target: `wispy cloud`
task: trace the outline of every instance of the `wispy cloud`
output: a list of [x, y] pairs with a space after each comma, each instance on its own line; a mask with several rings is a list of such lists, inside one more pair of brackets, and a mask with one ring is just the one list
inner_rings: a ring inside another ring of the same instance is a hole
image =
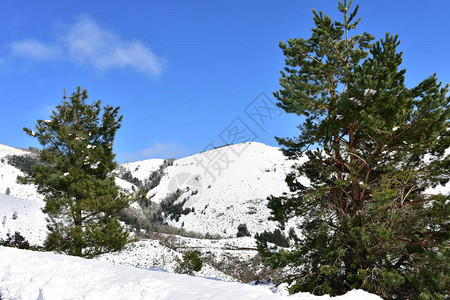
[[178, 158], [186, 156], [190, 154], [189, 150], [186, 148], [177, 144], [171, 143], [157, 143], [151, 147], [133, 152], [129, 153], [118, 153], [118, 160], [120, 163], [124, 162], [128, 162], [154, 158], [162, 158], [166, 159], [171, 158]]
[[29, 39], [13, 42], [9, 44], [11, 58], [21, 57], [36, 60], [45, 60], [62, 59], [82, 65], [87, 66], [91, 66], [100, 71], [106, 71], [116, 68], [130, 68], [147, 75], [157, 76], [161, 74], [163, 65], [162, 60], [153, 53], [143, 42], [136, 40], [128, 41], [123, 39], [118, 35], [109, 30], [102, 28], [87, 15], [75, 17], [75, 22], [69, 24], [65, 24], [56, 38], [54, 43], [48, 44], [35, 39]]
[[41, 60], [48, 60], [57, 58], [62, 56], [62, 52], [60, 47], [51, 45], [47, 45], [37, 40], [33, 39], [25, 39], [27, 40], [17, 41], [12, 43], [8, 45], [10, 47], [12, 56], [19, 57], [27, 57], [32, 59]]

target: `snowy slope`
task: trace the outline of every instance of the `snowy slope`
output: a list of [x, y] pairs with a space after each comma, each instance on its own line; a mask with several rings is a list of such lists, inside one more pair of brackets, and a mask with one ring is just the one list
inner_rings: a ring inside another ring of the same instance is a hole
[[158, 170], [161, 165], [163, 164], [164, 160], [165, 159], [148, 159], [148, 160], [126, 163], [120, 165], [120, 167], [124, 168], [127, 172], [128, 171], [132, 172], [133, 176], [143, 181], [143, 180], [147, 179], [150, 174], [154, 171]]
[[17, 176], [23, 176], [24, 174], [18, 169], [12, 166], [7, 163], [7, 156], [14, 155], [36, 155], [31, 152], [26, 150], [10, 147], [0, 143], [0, 193], [6, 193], [6, 189], [9, 188], [11, 196], [14, 196], [19, 198], [30, 199], [34, 200], [37, 199], [43, 199], [43, 197], [37, 193], [35, 186], [31, 185], [22, 185], [17, 182]]
[[[222, 147], [180, 159], [174, 161], [172, 166], [167, 167], [159, 185], [150, 191], [148, 195], [152, 201], [160, 202], [169, 194], [179, 189], [184, 192], [177, 201], [186, 201], [184, 207], [194, 208], [194, 213], [182, 216], [178, 222], [171, 224], [179, 227], [183, 225], [186, 230], [229, 236], [234, 236], [237, 231], [237, 226], [242, 223], [246, 223], [251, 234], [276, 228], [275, 222], [268, 221], [269, 213], [266, 198], [270, 195], [280, 195], [288, 190], [285, 178], [293, 163], [285, 158], [279, 148], [268, 146], [260, 143], [252, 142]], [[305, 177], [304, 182], [308, 182]]]
[[[128, 244], [123, 251], [104, 254], [98, 257], [99, 260], [105, 260], [115, 263], [148, 269], [153, 268], [160, 268], [172, 273], [174, 273], [179, 263], [178, 261], [182, 259], [182, 253], [171, 249], [161, 245], [159, 241], [155, 240], [144, 240]], [[193, 273], [197, 276], [215, 278], [226, 281], [235, 281], [235, 279], [229, 276], [207, 264], [203, 264], [202, 270]]]
[[23, 199], [10, 196], [4, 194], [0, 194], [0, 239], [6, 239], [8, 234], [13, 234], [17, 231], [32, 245], [42, 245], [48, 233], [46, 226], [45, 216], [41, 209], [43, 206], [43, 201], [37, 200]]
[[17, 148], [11, 147], [0, 143], [0, 158], [10, 155], [24, 155], [31, 154], [32, 152], [28, 150]]
[[[87, 260], [75, 257], [42, 252], [36, 252], [0, 247], [0, 299], [106, 299], [110, 300], [119, 299], [182, 299], [186, 300], [195, 299], [291, 299], [330, 299], [328, 296], [317, 297], [304, 293], [288, 296], [282, 295], [286, 291], [268, 286], [255, 286], [233, 282], [227, 282], [185, 275], [172, 274], [159, 271], [143, 269], [94, 260]], [[347, 300], [360, 299], [376, 300], [381, 298], [359, 290], [350, 292], [343, 296], [331, 299], [345, 299]]]

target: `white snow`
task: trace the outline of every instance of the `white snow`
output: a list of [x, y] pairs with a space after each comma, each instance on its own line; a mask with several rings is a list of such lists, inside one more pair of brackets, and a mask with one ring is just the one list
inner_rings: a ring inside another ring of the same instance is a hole
[[[45, 252], [35, 252], [10, 248], [0, 247], [0, 298], [5, 299], [106, 299], [110, 300], [119, 299], [182, 299], [186, 300], [195, 299], [231, 299], [235, 300], [242, 299], [330, 299], [329, 295], [318, 297], [306, 293], [302, 293], [291, 296], [285, 296], [285, 290], [266, 285], [260, 286], [215, 280], [205, 278], [167, 273], [160, 270], [149, 270], [94, 260], [90, 260]], [[331, 299], [344, 299], [348, 300], [365, 299], [374, 300], [380, 298], [360, 290], [350, 292], [343, 296]]]
[[[269, 146], [255, 142], [228, 146], [208, 151], [177, 160], [165, 170], [166, 173], [158, 186], [150, 191], [148, 195], [152, 201], [159, 202], [169, 194], [179, 189], [185, 192], [180, 196], [179, 201], [186, 200], [184, 207], [194, 208], [196, 212], [181, 216], [179, 222], [171, 224], [180, 227], [184, 222], [184, 228], [191, 231], [230, 236], [235, 236], [239, 224], [246, 223], [251, 234], [276, 228], [276, 223], [268, 220], [270, 214], [266, 198], [271, 195], [277, 196], [289, 191], [285, 179], [287, 173], [291, 171], [291, 167], [294, 162], [286, 159], [279, 148]], [[300, 178], [303, 183], [307, 183], [307, 178]]]
[[22, 185], [17, 182], [17, 176], [24, 176], [25, 174], [16, 168], [7, 163], [7, 157], [14, 155], [34, 155], [31, 151], [15, 148], [0, 144], [0, 193], [6, 193], [6, 191], [9, 187], [11, 197], [14, 196], [19, 198], [37, 200], [41, 200], [44, 198], [37, 193], [35, 185]]
[[0, 143], [0, 158], [5, 157], [9, 155], [24, 155], [32, 153], [28, 150], [16, 148], [5, 145]]
[[378, 91], [371, 89], [366, 89], [364, 92], [364, 96], [371, 95], [377, 94], [375, 93]]
[[[182, 253], [171, 249], [162, 245], [158, 240], [142, 240], [140, 241], [128, 244], [125, 249], [119, 252], [109, 253], [100, 256], [98, 259], [108, 261], [119, 264], [126, 265], [148, 269], [153, 268], [158, 268], [163, 269], [169, 272], [174, 273], [179, 263], [177, 260], [182, 260]], [[202, 268], [199, 272], [194, 272], [195, 275], [204, 277], [215, 278], [226, 281], [235, 281], [235, 279], [230, 276], [225, 274], [209, 265], [204, 263]]]
[[41, 209], [44, 205], [43, 201], [39, 200], [22, 199], [10, 196], [4, 194], [0, 194], [0, 239], [6, 239], [8, 234], [14, 235], [16, 231], [18, 232], [29, 241], [31, 245], [42, 245], [48, 233], [46, 226], [45, 216]]
[[132, 172], [133, 176], [137, 178], [142, 181], [148, 178], [150, 174], [154, 171], [158, 170], [161, 165], [163, 164], [164, 160], [165, 159], [148, 159], [148, 160], [126, 163], [119, 165], [124, 168], [128, 171]]

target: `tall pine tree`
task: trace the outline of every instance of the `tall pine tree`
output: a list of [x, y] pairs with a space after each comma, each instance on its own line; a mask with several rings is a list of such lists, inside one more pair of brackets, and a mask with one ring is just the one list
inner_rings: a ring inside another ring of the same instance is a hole
[[40, 163], [34, 166], [30, 177], [22, 178], [23, 182], [36, 184], [39, 192], [45, 196], [45, 206], [43, 210], [48, 216], [49, 223], [48, 227], [50, 232], [45, 244], [48, 249], [66, 253], [71, 255], [91, 257], [103, 253], [121, 249], [129, 240], [128, 232], [122, 227], [117, 218], [117, 213], [124, 208], [129, 206], [129, 197], [120, 193], [111, 174], [116, 167], [113, 151], [113, 143], [116, 131], [120, 128], [122, 117], [118, 115], [118, 107], [105, 106], [103, 116], [100, 99], [92, 104], [86, 102], [88, 96], [87, 91], [78, 87], [69, 99], [65, 99], [53, 112], [50, 120], [37, 120], [36, 131], [25, 128], [26, 133], [38, 139], [43, 148], [40, 154]]
[[[450, 138], [448, 85], [442, 86], [434, 74], [413, 88], [407, 88], [404, 82], [405, 70], [400, 69], [403, 54], [397, 51], [399, 37], [388, 34], [377, 42], [369, 33], [351, 35], [361, 19], [356, 19], [358, 8], [351, 9], [352, 1], [338, 2], [338, 8], [343, 16], [343, 21], [337, 22], [321, 12], [313, 11], [315, 26], [309, 39], [295, 38], [279, 44], [285, 56], [286, 65], [280, 80], [281, 89], [274, 94], [279, 101], [278, 105], [286, 111], [303, 117], [299, 136], [295, 138], [277, 138], [287, 156], [294, 159], [305, 154], [309, 160], [296, 168], [285, 178], [291, 191], [281, 197], [268, 197], [273, 219], [283, 224], [290, 218], [302, 217], [301, 235], [295, 239], [295, 248], [290, 251], [271, 251], [262, 237], [258, 242], [259, 253], [265, 263], [275, 267], [300, 267], [292, 280], [291, 292], [307, 291], [319, 294], [342, 294], [354, 288], [360, 288], [387, 298], [440, 298], [449, 293], [450, 254], [449, 249], [449, 194], [429, 194], [429, 189], [448, 182], [450, 178]], [[303, 184], [297, 179], [305, 175], [311, 183]]]

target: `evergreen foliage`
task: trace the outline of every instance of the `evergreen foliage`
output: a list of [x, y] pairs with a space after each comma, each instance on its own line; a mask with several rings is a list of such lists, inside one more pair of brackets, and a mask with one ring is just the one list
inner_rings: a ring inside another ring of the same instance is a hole
[[183, 255], [183, 260], [179, 262], [179, 264], [175, 271], [176, 273], [192, 275], [194, 274], [194, 271], [200, 271], [203, 265], [203, 262], [197, 251], [186, 251]]
[[286, 248], [290, 246], [289, 238], [284, 235], [281, 231], [281, 230], [277, 228], [272, 232], [265, 231], [259, 234], [256, 234], [255, 237], [258, 241], [262, 241], [265, 243], [269, 242], [274, 244], [277, 246]]
[[39, 193], [45, 196], [45, 206], [43, 210], [48, 216], [48, 227], [50, 232], [45, 243], [47, 249], [66, 253], [70, 255], [91, 257], [103, 253], [121, 249], [130, 239], [127, 231], [120, 225], [117, 215], [120, 210], [129, 206], [130, 198], [118, 191], [112, 172], [116, 167], [114, 160], [113, 145], [115, 133], [120, 127], [122, 117], [118, 115], [118, 107], [105, 106], [102, 115], [101, 100], [89, 105], [86, 101], [88, 97], [87, 91], [78, 87], [69, 99], [65, 99], [53, 112], [50, 120], [37, 120], [36, 132], [30, 129], [24, 128], [27, 134], [38, 139], [43, 148], [39, 155], [41, 163], [34, 165], [30, 177], [20, 178], [23, 183], [33, 183], [37, 185]]
[[[449, 294], [450, 270], [449, 233], [449, 195], [427, 193], [427, 189], [447, 183], [450, 177], [450, 138], [448, 85], [442, 85], [434, 74], [412, 88], [407, 88], [404, 82], [405, 70], [400, 69], [403, 54], [397, 51], [399, 37], [388, 34], [377, 42], [369, 33], [350, 35], [361, 20], [355, 18], [359, 7], [351, 9], [352, 1], [339, 1], [338, 8], [343, 15], [343, 22], [337, 22], [321, 12], [313, 11], [315, 26], [309, 39], [295, 38], [279, 44], [286, 58], [286, 66], [280, 80], [281, 89], [274, 94], [284, 111], [304, 117], [299, 136], [295, 138], [277, 138], [287, 156], [294, 159], [306, 154], [308, 161], [296, 167], [286, 178], [291, 192], [281, 197], [270, 197], [268, 205], [272, 212], [272, 219], [284, 224], [290, 218], [300, 216], [304, 221], [301, 226], [303, 234], [297, 238], [294, 250], [270, 251], [262, 238], [258, 240], [259, 253], [264, 262], [272, 267], [301, 266], [291, 288], [291, 292], [308, 291], [317, 294], [342, 294], [354, 288], [363, 289], [386, 298], [408, 299], [425, 298], [443, 298]], [[303, 184], [298, 180], [299, 176], [306, 176], [311, 183]]]

